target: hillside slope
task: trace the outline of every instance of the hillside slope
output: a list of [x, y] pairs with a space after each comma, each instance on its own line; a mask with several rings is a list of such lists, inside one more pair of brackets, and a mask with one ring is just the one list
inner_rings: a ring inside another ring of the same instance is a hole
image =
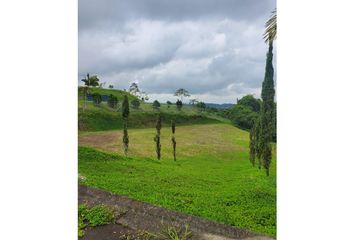
[[[168, 106], [167, 104], [162, 104], [159, 110], [154, 109], [151, 103], [147, 103], [140, 101], [140, 105], [139, 109], [130, 108], [129, 127], [132, 128], [137, 128], [154, 127], [158, 114], [162, 114], [163, 125], [170, 125], [171, 120], [174, 120], [178, 125], [199, 124], [215, 123], [224, 122], [228, 122], [228, 120], [206, 112], [201, 112], [195, 107], [188, 105], [184, 106], [179, 112], [175, 105]], [[98, 131], [118, 129], [122, 129], [123, 125], [123, 120], [121, 114], [121, 104], [125, 95], [127, 95], [130, 102], [137, 98], [127, 92], [119, 90], [115, 90], [95, 88], [90, 88], [90, 93], [98, 93], [102, 95], [108, 95], [112, 94], [118, 98], [118, 107], [115, 109], [108, 107], [107, 102], [102, 102], [99, 106], [95, 106], [91, 101], [86, 101], [86, 107], [84, 107], [85, 103], [83, 94], [83, 90], [80, 86], [79, 90], [78, 113], [78, 123], [80, 131]]]

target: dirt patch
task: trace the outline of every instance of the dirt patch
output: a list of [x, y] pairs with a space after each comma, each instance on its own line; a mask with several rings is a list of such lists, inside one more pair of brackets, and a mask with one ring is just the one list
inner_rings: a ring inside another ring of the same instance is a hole
[[118, 145], [117, 147], [118, 142], [121, 142], [122, 134], [118, 131], [109, 131], [111, 132], [106, 132], [87, 135], [79, 136], [79, 145], [85, 146], [92, 147], [99, 149], [113, 152], [117, 150]]
[[85, 236], [81, 239], [90, 240], [115, 240], [122, 239], [122, 236], [134, 236], [129, 239], [145, 239], [140, 237], [144, 231], [152, 233], [161, 232], [167, 226], [174, 226], [178, 229], [188, 225], [192, 235], [190, 239], [219, 240], [247, 239], [250, 240], [271, 240], [272, 238], [259, 235], [246, 230], [210, 221], [197, 217], [166, 209], [146, 203], [137, 201], [124, 196], [117, 195], [97, 189], [80, 185], [78, 198], [79, 204], [85, 203], [89, 205], [103, 204], [119, 210], [120, 213], [117, 215], [116, 224], [111, 224], [103, 226], [86, 229]]

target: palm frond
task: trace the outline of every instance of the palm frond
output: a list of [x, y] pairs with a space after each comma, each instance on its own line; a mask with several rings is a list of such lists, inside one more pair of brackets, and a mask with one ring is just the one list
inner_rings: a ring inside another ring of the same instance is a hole
[[265, 25], [266, 29], [264, 34], [263, 37], [264, 38], [266, 43], [271, 42], [276, 39], [277, 33], [277, 17], [276, 8], [273, 12], [272, 10], [272, 15], [271, 15], [269, 20], [267, 21]]

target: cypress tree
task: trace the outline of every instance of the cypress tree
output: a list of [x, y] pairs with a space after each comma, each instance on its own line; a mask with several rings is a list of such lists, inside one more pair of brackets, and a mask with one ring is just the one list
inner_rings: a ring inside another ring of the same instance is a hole
[[260, 121], [258, 118], [254, 126], [254, 133], [255, 151], [255, 156], [257, 160], [258, 158], [258, 168], [261, 169], [262, 163], [261, 161], [262, 153], [260, 145], [261, 132], [260, 134], [261, 126]]
[[175, 132], [175, 122], [173, 119], [171, 122], [172, 134], [172, 138], [171, 138], [173, 149], [173, 153], [174, 161], [176, 161], [176, 147]]
[[160, 160], [161, 156], [161, 148], [160, 135], [162, 124], [162, 118], [160, 114], [159, 113], [156, 124], [156, 129], [157, 133], [154, 139], [154, 140], [156, 143], [156, 151], [158, 160]]
[[249, 158], [252, 165], [255, 166], [256, 152], [255, 129], [255, 125], [254, 125], [250, 132], [250, 133], [249, 137], [250, 135], [249, 152]]
[[271, 143], [274, 129], [274, 97], [275, 93], [273, 76], [274, 78], [274, 71], [272, 63], [273, 55], [272, 51], [273, 49], [273, 42], [269, 40], [269, 47], [267, 55], [266, 65], [265, 72], [265, 76], [264, 80], [262, 84], [262, 91], [261, 95], [262, 99], [262, 103], [260, 119], [261, 128], [260, 131], [260, 140], [259, 145], [261, 153], [263, 167], [266, 169], [267, 177], [269, 174], [269, 169], [271, 161], [272, 155], [270, 141]]
[[124, 99], [122, 104], [122, 108], [123, 126], [123, 138], [124, 152], [126, 156], [128, 153], [129, 140], [128, 131], [128, 119], [130, 111], [129, 108], [129, 103], [128, 98], [125, 94]]

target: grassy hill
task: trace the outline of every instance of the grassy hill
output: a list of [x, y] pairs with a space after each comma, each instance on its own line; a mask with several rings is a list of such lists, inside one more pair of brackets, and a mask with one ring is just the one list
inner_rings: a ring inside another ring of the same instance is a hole
[[85, 177], [83, 184], [98, 188], [171, 209], [187, 213], [272, 236], [276, 236], [276, 163], [274, 155], [269, 178], [265, 175], [264, 171], [250, 165], [248, 155], [249, 133], [228, 124], [217, 123], [219, 124], [210, 124], [177, 126], [176, 130], [177, 150], [177, 162], [173, 161], [170, 128], [164, 127], [161, 132], [162, 156], [160, 161], [156, 160], [155, 145], [153, 139], [156, 132], [155, 128], [137, 129], [129, 129], [130, 142], [128, 158], [123, 157], [122, 134], [120, 130], [97, 132], [80, 132], [79, 137], [79, 174]]
[[[228, 120], [209, 113], [201, 112], [195, 107], [188, 105], [184, 106], [181, 111], [177, 110], [176, 106], [174, 105], [169, 106], [166, 104], [161, 103], [160, 110], [153, 109], [152, 104], [143, 102], [141, 102], [139, 109], [130, 108], [131, 112], [129, 120], [129, 128], [137, 128], [154, 127], [155, 125], [157, 115], [161, 112], [163, 124], [170, 124], [171, 120], [175, 120], [176, 123], [180, 125], [197, 124], [204, 124], [222, 122], [227, 122]], [[102, 102], [99, 106], [94, 106], [91, 100], [86, 102], [86, 108], [84, 108], [83, 88], [79, 88], [78, 92], [79, 98], [78, 114], [79, 128], [80, 131], [98, 131], [118, 129], [122, 129], [123, 123], [120, 110], [120, 106], [123, 100], [125, 94], [128, 96], [129, 101], [137, 98], [125, 91], [107, 89], [93, 88], [89, 89], [91, 93], [98, 93], [102, 95], [109, 95], [111, 94], [117, 97], [119, 102], [117, 109], [109, 108], [106, 102]]]

